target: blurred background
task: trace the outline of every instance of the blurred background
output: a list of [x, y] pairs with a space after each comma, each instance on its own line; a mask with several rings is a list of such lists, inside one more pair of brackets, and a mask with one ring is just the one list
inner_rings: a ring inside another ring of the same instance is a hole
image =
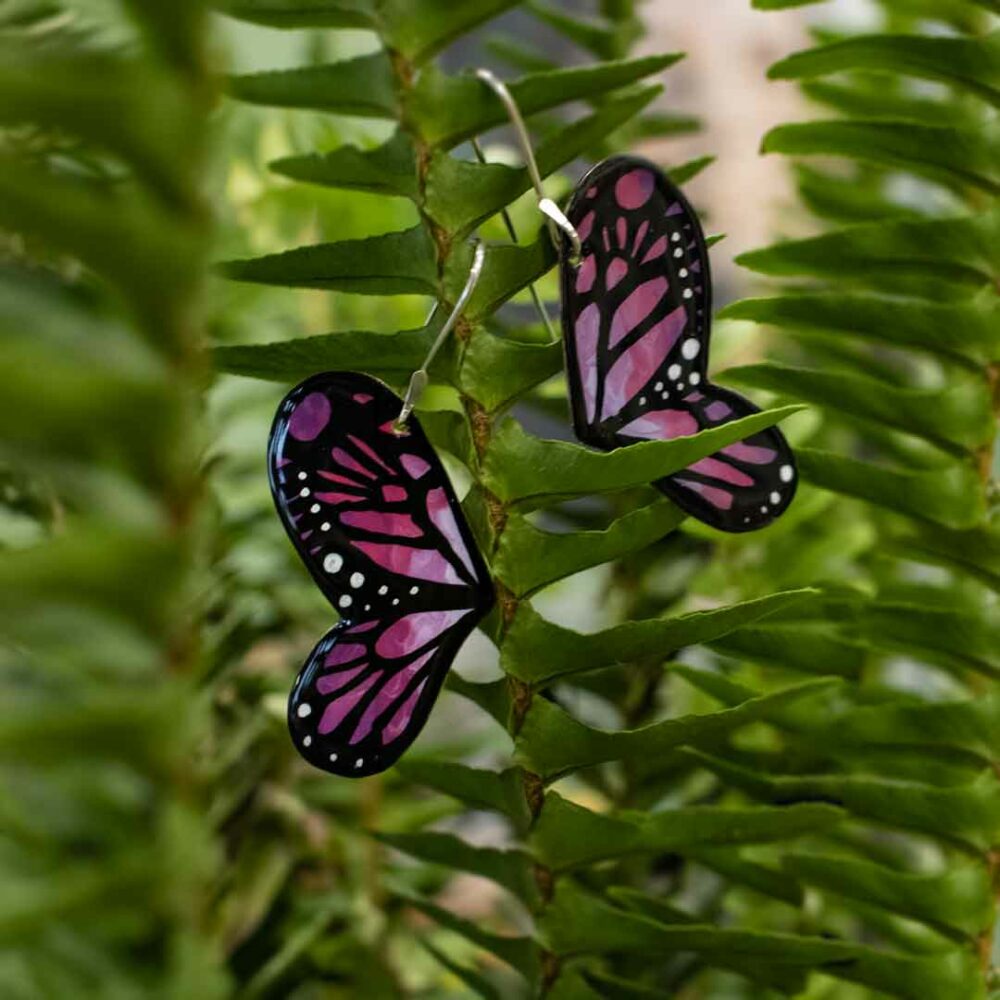
[[[3, 415], [12, 428], [0, 468], [0, 543], [12, 557], [5, 582], [0, 745], [10, 751], [0, 776], [0, 1000], [159, 998], [342, 1000], [524, 996], [518, 975], [467, 932], [515, 936], [531, 929], [531, 910], [496, 882], [393, 848], [390, 835], [453, 833], [475, 846], [514, 847], [518, 835], [499, 810], [464, 804], [418, 774], [430, 761], [509, 769], [514, 744], [504, 725], [448, 689], [402, 767], [360, 782], [333, 780], [298, 759], [285, 728], [288, 686], [334, 615], [298, 561], [275, 515], [265, 472], [266, 435], [289, 380], [219, 374], [199, 348], [203, 329], [218, 368], [227, 349], [350, 331], [395, 332], [423, 326], [427, 295], [364, 296], [223, 280], [211, 264], [409, 229], [420, 220], [411, 200], [293, 182], [269, 168], [284, 157], [384, 143], [394, 123], [243, 103], [220, 96], [217, 76], [314, 66], [375, 51], [377, 36], [364, 30], [274, 30], [213, 14], [203, 53], [196, 4], [103, 0], [0, 1], [0, 114], [0, 155], [19, 164], [1, 184], [0, 325], [10, 341]], [[997, 636], [986, 509], [993, 432], [980, 364], [922, 351], [944, 329], [955, 352], [978, 350], [971, 307], [963, 327], [920, 320], [916, 348], [872, 329], [833, 338], [730, 317], [713, 324], [712, 373], [774, 359], [844, 381], [813, 391], [777, 380], [748, 392], [761, 407], [803, 399], [811, 405], [782, 424], [794, 446], [858, 460], [804, 477], [790, 512], [762, 533], [726, 537], [691, 520], [639, 550], [541, 589], [530, 603], [548, 621], [585, 633], [632, 621], [724, 608], [817, 584], [823, 599], [774, 624], [547, 686], [537, 696], [594, 728], [631, 729], [831, 675], [846, 682], [813, 710], [749, 726], [714, 749], [765, 773], [821, 775], [805, 806], [827, 798], [825, 780], [872, 780], [870, 795], [835, 833], [805, 846], [957, 883], [959, 903], [939, 915], [936, 899], [909, 920], [910, 881], [896, 898], [841, 897], [784, 871], [787, 843], [754, 842], [728, 853], [665, 851], [582, 868], [579, 883], [595, 890], [641, 888], [666, 920], [860, 942], [906, 967], [897, 995], [923, 1000], [924, 958], [960, 972], [933, 981], [926, 1000], [980, 1000], [949, 986], [992, 954], [992, 896], [963, 866], [986, 853], [999, 807], [981, 760], [996, 753], [993, 715], [928, 728], [931, 750], [897, 755], [889, 723], [876, 750], [842, 749], [835, 722], [889, 704], [923, 708], [953, 697], [994, 712]], [[838, 33], [899, 27], [932, 35], [986, 33], [984, 4], [926, 0], [838, 0], [764, 13], [745, 0], [637, 3], [644, 26], [614, 56], [684, 51], [645, 122], [631, 122], [545, 182], [551, 197], [564, 197], [595, 158], [632, 149], [678, 174], [711, 235], [716, 308], [779, 288], [733, 259], [780, 237], [808, 236], [844, 222], [927, 219], [989, 204], [981, 189], [883, 163], [822, 161], [811, 176], [829, 198], [808, 212], [802, 178], [785, 157], [760, 155], [761, 139], [775, 125], [831, 116], [790, 83], [766, 79], [772, 63]], [[884, 994], [832, 972], [788, 986], [781, 962], [735, 976], [723, 955], [599, 957], [602, 996], [688, 1000], [872, 1000]], [[757, 801], [681, 753], [585, 768], [552, 783], [557, 794], [608, 819]], [[463, 37], [440, 56], [449, 73], [484, 64], [508, 80], [540, 67], [592, 64], [594, 56], [547, 19], [520, 8]], [[917, 277], [876, 267], [793, 273], [836, 300], [829, 313], [848, 334], [856, 317], [834, 314], [841, 290], [925, 298], [914, 310], [985, 300], [981, 262], [974, 253], [940, 275], [916, 252]], [[966, 93], [859, 72], [848, 97], [866, 109], [933, 110], [983, 131], [982, 110]], [[549, 532], [601, 530], [633, 510], [664, 502], [648, 487], [532, 510], [530, 524]], [[538, 437], [571, 440], [562, 372], [526, 393], [513, 414]], [[491, 333], [539, 346], [546, 335], [525, 292], [491, 320]], [[484, 683], [502, 678], [497, 647], [477, 631], [454, 665], [460, 679]], [[510, 208], [521, 245], [532, 243], [542, 224], [527, 194]], [[481, 137], [489, 161], [522, 163], [507, 127]], [[423, 400], [428, 419], [459, 407], [456, 391], [437, 385]], [[127, 53], [123, 74], [103, 76], [78, 53]], [[628, 3], [559, 0], [582, 21]], [[62, 76], [22, 68], [17, 53], [69, 63]], [[556, 273], [537, 283], [551, 319], [559, 322]], [[442, 453], [460, 496], [470, 488], [469, 469]], [[884, 793], [902, 779], [922, 782], [912, 801]], [[540, 139], [563, 120], [543, 112], [529, 122]], [[493, 244], [510, 240], [495, 216], [479, 232]], [[885, 803], [915, 819], [904, 831], [886, 822]], [[946, 797], [975, 778], [982, 796]], [[75, 120], [99, 149], [76, 141]], [[19, 125], [25, 106], [42, 124]]]
[[[711, 156], [716, 160], [686, 185], [709, 233], [727, 236], [711, 253], [717, 307], [751, 293], [759, 281], [732, 258], [777, 236], [807, 233], [814, 225], [794, 203], [792, 178], [784, 159], [760, 155], [760, 139], [773, 124], [807, 118], [807, 105], [793, 84], [767, 81], [766, 68], [783, 55], [807, 46], [813, 24], [861, 26], [877, 23], [877, 10], [862, 0], [845, 0], [777, 14], [752, 10], [746, 0], [714, 0], [696, 5], [654, 0], [639, 8], [647, 29], [634, 54], [684, 51], [687, 57], [664, 77], [665, 91], [653, 108], [682, 122], [675, 135], [635, 142], [633, 149], [668, 168]], [[282, 157], [354, 143], [369, 149], [388, 138], [391, 127], [322, 115], [227, 104], [219, 114], [224, 128], [215, 208], [223, 227], [217, 258], [237, 259], [321, 241], [353, 238], [408, 228], [418, 220], [410, 202], [285, 182], [267, 170], [268, 163]], [[276, 724], [285, 714], [284, 684], [329, 621], [328, 607], [298, 565], [275, 518], [262, 469], [264, 441], [282, 386], [223, 376], [210, 394], [217, 429], [215, 490], [226, 521], [254, 529], [236, 537], [225, 561], [243, 601], [256, 590], [269, 637], [254, 643], [238, 673], [260, 673], [276, 691], [265, 700]], [[547, 588], [532, 600], [537, 610], [559, 624], [587, 633], [670, 605], [690, 610], [715, 606], [726, 596], [764, 594], [775, 580], [761, 554], [768, 541], [747, 537], [726, 543], [731, 555], [713, 569], [708, 559], [719, 539], [693, 525], [691, 532], [651, 551], [637, 566], [601, 566]], [[392, 773], [357, 786], [305, 775], [305, 801], [342, 815], [342, 823], [314, 813], [307, 832], [318, 846], [332, 836], [343, 853], [334, 877], [346, 879], [346, 898], [369, 922], [363, 940], [386, 933], [383, 915], [370, 908], [409, 877], [422, 883], [421, 867], [396, 853], [392, 858], [359, 836], [355, 824], [394, 829], [419, 828], [442, 804], [402, 792]], [[213, 282], [210, 292], [215, 337], [222, 343], [268, 342], [337, 330], [399, 330], [420, 326], [428, 305], [422, 297], [374, 298]], [[364, 32], [319, 33], [271, 30], [220, 19], [218, 45], [235, 71], [246, 73], [357, 55], [375, 48], [375, 38]], [[445, 691], [411, 753], [501, 768], [514, 748], [506, 732], [456, 694]], [[587, 62], [588, 54], [524, 11], [513, 11], [445, 51], [441, 63], [454, 72], [482, 64], [510, 79], [524, 70], [505, 61], [494, 40], [509, 37], [563, 66]], [[527, 926], [502, 889], [487, 879], [459, 873], [441, 881], [436, 902], [462, 917], [513, 933]], [[403, 936], [385, 938], [394, 973], [419, 996], [457, 996], [463, 990], [456, 979], [439, 980], [441, 968]], [[753, 323], [719, 322], [713, 336], [713, 369], [760, 360], [767, 351], [767, 336]], [[473, 811], [439, 819], [431, 828], [456, 833], [476, 845], [508, 847], [511, 831], [493, 813]], [[518, 407], [515, 413], [529, 430], [546, 438], [572, 439], [559, 374], [548, 388], [553, 407]], [[501, 678], [496, 648], [479, 631], [469, 639], [452, 668], [471, 681]], [[559, 697], [590, 723], [616, 729], [623, 720], [603, 700], [568, 688]], [[736, 978], [717, 973], [690, 995], [715, 1000], [763, 996]], [[419, 918], [413, 930], [461, 961], [473, 961], [467, 943]], [[506, 127], [481, 137], [488, 159], [518, 165], [522, 157]], [[511, 209], [522, 242], [535, 238], [540, 223], [530, 195]], [[581, 160], [546, 182], [551, 195], [562, 198], [588, 166]], [[561, 793], [600, 809], [602, 798], [573, 778], [558, 784]], [[526, 294], [502, 312], [513, 325], [536, 322]], [[539, 286], [553, 320], [558, 323], [557, 276], [552, 272]], [[696, 710], [708, 704], [687, 690], [670, 694], [672, 711]], [[586, 524], [607, 518], [601, 502], [574, 505]], [[804, 559], [799, 571], [788, 561], [785, 583], [809, 582], [810, 564]], [[483, 236], [501, 243], [508, 238], [497, 218], [483, 226]], [[565, 530], [575, 523], [547, 515], [540, 523], [550, 530]], [[684, 661], [703, 666], [712, 657], [696, 649], [684, 652]], [[836, 558], [847, 558], [859, 539], [844, 534]], [[825, 996], [851, 1000], [853, 989], [841, 983]], [[804, 521], [817, 507], [807, 494], [801, 500]], [[452, 462], [448, 467], [461, 489], [465, 471]], [[711, 879], [691, 891], [712, 894]], [[593, 4], [579, 0], [579, 12], [591, 15]], [[758, 905], [751, 897], [734, 907]]]

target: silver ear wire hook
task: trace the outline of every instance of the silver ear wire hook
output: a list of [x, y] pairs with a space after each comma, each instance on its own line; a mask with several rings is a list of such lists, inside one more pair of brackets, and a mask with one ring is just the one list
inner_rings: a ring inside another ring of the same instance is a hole
[[[406, 433], [405, 425], [428, 384], [429, 380], [428, 370], [468, 303], [480, 278], [485, 260], [485, 246], [481, 241], [477, 241], [469, 274], [461, 293], [452, 310], [438, 334], [420, 367], [412, 373], [400, 412], [392, 427], [398, 435]], [[435, 304], [428, 318], [428, 323], [438, 308]]]
[[517, 104], [504, 82], [488, 69], [482, 68], [476, 70], [476, 77], [490, 87], [503, 104], [520, 144], [530, 178], [536, 194], [539, 208], [547, 218], [550, 236], [557, 250], [561, 249], [560, 230], [567, 236], [572, 246], [572, 263], [578, 262], [582, 252], [582, 242], [573, 225], [557, 205], [546, 195], [527, 129]]
[[572, 244], [572, 263], [577, 264], [582, 256], [582, 242], [575, 228], [556, 203], [546, 196], [538, 201], [538, 209], [565, 234]]

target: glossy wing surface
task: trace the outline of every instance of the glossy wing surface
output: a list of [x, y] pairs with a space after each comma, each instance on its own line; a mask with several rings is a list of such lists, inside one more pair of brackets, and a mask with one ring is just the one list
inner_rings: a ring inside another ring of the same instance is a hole
[[357, 373], [328, 373], [312, 377], [294, 389], [280, 405], [269, 441], [269, 474], [277, 510], [293, 544], [320, 588], [342, 619], [316, 647], [299, 676], [289, 702], [289, 725], [297, 747], [309, 761], [335, 773], [359, 776], [380, 771], [394, 762], [420, 730], [459, 646], [493, 604], [493, 590], [488, 573], [440, 461], [413, 417], [405, 434], [397, 434], [393, 426], [402, 401], [379, 381]]
[[[582, 180], [566, 212], [584, 243], [580, 262], [574, 266], [564, 257], [562, 273], [564, 339], [574, 427], [580, 440], [605, 450], [641, 440], [686, 436], [757, 411], [744, 397], [710, 383], [707, 376], [712, 296], [708, 253], [699, 219], [681, 192], [652, 163], [635, 157], [618, 157], [601, 163]], [[681, 473], [660, 479], [655, 484], [688, 513], [713, 526], [728, 531], [745, 531], [765, 526], [786, 509], [794, 494], [796, 479], [793, 455], [780, 431], [772, 428], [700, 462]]]

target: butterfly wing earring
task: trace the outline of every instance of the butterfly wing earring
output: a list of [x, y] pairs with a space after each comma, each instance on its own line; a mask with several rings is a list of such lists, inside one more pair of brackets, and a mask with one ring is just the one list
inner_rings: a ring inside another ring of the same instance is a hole
[[482, 244], [478, 245], [470, 279], [423, 366], [412, 377], [405, 401], [377, 379], [351, 371], [316, 374], [292, 390], [279, 405], [268, 442], [268, 470], [277, 512], [297, 552], [317, 585], [342, 618], [314, 647], [296, 680], [288, 702], [288, 724], [295, 747], [314, 766], [341, 776], [360, 777], [383, 771], [397, 760], [421, 731], [458, 649], [495, 602], [491, 578], [440, 461], [411, 411], [427, 379], [426, 369], [467, 302], [483, 264]]
[[[707, 247], [698, 217], [680, 190], [653, 164], [639, 157], [619, 156], [600, 163], [581, 180], [565, 213], [546, 196], [523, 117], [505, 84], [487, 69], [476, 73], [501, 101], [515, 131], [538, 202], [560, 254], [564, 348], [575, 433], [581, 441], [604, 451], [646, 440], [666, 440], [689, 435], [760, 412], [756, 406], [736, 392], [712, 384], [707, 377], [712, 291]], [[680, 472], [656, 480], [653, 484], [686, 512], [716, 529], [743, 533], [766, 526], [786, 510], [794, 497], [798, 477], [791, 449], [779, 429], [769, 428], [699, 461]]]
[[[606, 450], [644, 440], [665, 440], [690, 435], [760, 411], [740, 394], [713, 384], [707, 378], [712, 291], [707, 248], [699, 219], [679, 189], [652, 162], [623, 155], [602, 162], [581, 180], [565, 213], [577, 234], [579, 251], [564, 239], [561, 274], [565, 354], [575, 432], [584, 443]], [[713, 527], [730, 532], [743, 532], [765, 527], [788, 508], [798, 480], [791, 450], [778, 428], [769, 428], [655, 482], [656, 486], [686, 512]]]

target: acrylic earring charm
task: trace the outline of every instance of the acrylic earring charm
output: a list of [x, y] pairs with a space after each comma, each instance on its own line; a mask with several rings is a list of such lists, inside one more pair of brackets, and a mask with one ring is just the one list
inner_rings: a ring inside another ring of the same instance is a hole
[[[579, 236], [579, 244], [565, 242], [561, 268], [564, 344], [574, 426], [578, 438], [605, 451], [644, 440], [665, 440], [694, 434], [760, 411], [740, 394], [710, 383], [707, 376], [712, 290], [707, 249], [700, 221], [680, 190], [653, 164], [637, 157], [619, 156], [600, 163], [581, 180], [567, 208], [567, 217]], [[795, 493], [797, 477], [792, 451], [778, 428], [769, 428], [655, 482], [656, 486], [686, 512], [713, 527], [730, 532], [745, 532], [766, 526], [787, 509]]]
[[[680, 190], [650, 161], [623, 155], [599, 163], [579, 183], [565, 213], [546, 196], [529, 137], [517, 104], [503, 82], [486, 69], [476, 74], [500, 99], [515, 131], [538, 202], [560, 254], [564, 351], [575, 434], [582, 442], [605, 451], [647, 440], [665, 440], [689, 435], [759, 412], [758, 408], [736, 392], [712, 384], [707, 377], [712, 292], [707, 248], [699, 219]], [[797, 475], [792, 451], [778, 428], [769, 428], [693, 464], [684, 471], [657, 479], [653, 484], [686, 512], [716, 529], [742, 533], [766, 526], [787, 509], [795, 494]]]
[[494, 593], [490, 577], [443, 467], [411, 410], [427, 381], [426, 369], [464, 308], [483, 266], [483, 247], [478, 245], [470, 279], [423, 366], [412, 377], [405, 401], [377, 379], [353, 371], [316, 374], [292, 390], [278, 406], [267, 449], [270, 483], [278, 514], [295, 548], [317, 585], [342, 618], [313, 649], [295, 682], [288, 704], [288, 724], [295, 747], [311, 765], [339, 775], [359, 778], [391, 767], [421, 731], [459, 647], [494, 604]]

